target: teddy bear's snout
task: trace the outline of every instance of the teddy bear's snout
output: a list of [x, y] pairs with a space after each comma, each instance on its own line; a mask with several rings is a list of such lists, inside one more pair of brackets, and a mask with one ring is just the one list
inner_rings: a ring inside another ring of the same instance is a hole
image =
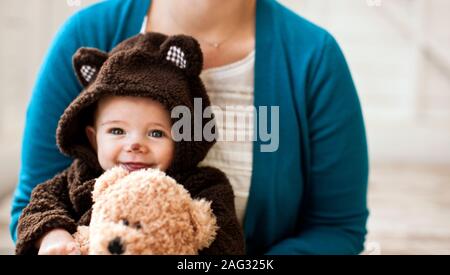
[[125, 249], [124, 245], [120, 237], [117, 237], [115, 238], [109, 242], [108, 246], [108, 250], [111, 254], [120, 255], [124, 253]]

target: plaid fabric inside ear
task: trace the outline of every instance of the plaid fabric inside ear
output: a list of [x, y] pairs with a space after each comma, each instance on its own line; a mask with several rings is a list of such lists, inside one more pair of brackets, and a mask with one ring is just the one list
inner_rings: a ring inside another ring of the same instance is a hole
[[88, 65], [83, 65], [80, 70], [81, 73], [86, 82], [88, 82], [89, 83], [92, 79], [96, 72], [96, 68], [93, 67]]
[[166, 59], [172, 62], [178, 67], [182, 69], [186, 68], [186, 61], [184, 57], [185, 55], [183, 51], [178, 47], [174, 46], [171, 46], [167, 54], [167, 55]]

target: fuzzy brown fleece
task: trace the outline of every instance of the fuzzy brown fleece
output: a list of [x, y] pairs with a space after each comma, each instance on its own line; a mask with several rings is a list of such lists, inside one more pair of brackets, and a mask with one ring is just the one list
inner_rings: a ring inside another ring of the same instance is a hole
[[[187, 106], [193, 115], [194, 97], [201, 97], [203, 110], [211, 104], [199, 76], [203, 63], [201, 50], [196, 40], [190, 37], [182, 35], [168, 37], [158, 33], [148, 33], [135, 36], [121, 43], [108, 54], [94, 48], [80, 48], [73, 57], [74, 68], [78, 78], [85, 88], [65, 111], [59, 122], [57, 132], [57, 144], [61, 152], [75, 159], [70, 167], [46, 182], [39, 185], [32, 192], [30, 203], [23, 211], [18, 224], [18, 237], [16, 247], [16, 254], [36, 254], [35, 242], [53, 228], [62, 228], [71, 233], [75, 232], [78, 225], [89, 225], [92, 208], [92, 192], [95, 180], [103, 173], [95, 152], [91, 147], [84, 133], [84, 128], [92, 118], [93, 110], [97, 101], [107, 95], [149, 97], [163, 104], [169, 112], [174, 107], [180, 105]], [[211, 206], [219, 227], [215, 241], [209, 247], [202, 250], [199, 254], [245, 254], [243, 233], [235, 214], [234, 195], [233, 190], [225, 174], [216, 168], [208, 167], [198, 167], [198, 163], [203, 159], [215, 141], [194, 141], [194, 130], [191, 141], [176, 142], [174, 160], [166, 173], [187, 189], [193, 198], [204, 198], [212, 202]], [[183, 67], [167, 59], [167, 54], [174, 47], [181, 48], [185, 62]], [[81, 70], [87, 66], [95, 71], [88, 78]], [[204, 126], [210, 120], [204, 119], [200, 125]], [[191, 128], [194, 129], [194, 116], [192, 115]]]

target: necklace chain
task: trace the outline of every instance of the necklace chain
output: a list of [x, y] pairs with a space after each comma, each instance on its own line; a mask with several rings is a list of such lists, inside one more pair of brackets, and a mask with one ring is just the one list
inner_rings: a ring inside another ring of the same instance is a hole
[[[205, 43], [207, 45], [216, 49], [219, 49], [221, 46], [223, 44], [231, 38], [239, 28], [238, 29], [238, 25], [226, 38], [219, 42], [211, 42], [205, 39], [197, 37], [195, 37], [196, 39], [201, 41]], [[177, 20], [173, 20], [178, 27], [179, 28], [184, 32], [185, 32], [183, 28], [175, 21]]]
[[222, 44], [223, 44], [230, 39], [235, 32], [234, 30], [230, 35], [221, 41], [219, 42], [211, 42], [201, 38], [196, 38], [199, 40], [203, 42], [209, 46], [214, 48], [219, 49]]

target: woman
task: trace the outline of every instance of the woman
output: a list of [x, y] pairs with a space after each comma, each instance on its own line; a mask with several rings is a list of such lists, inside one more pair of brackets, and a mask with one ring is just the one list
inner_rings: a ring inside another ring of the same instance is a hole
[[[20, 180], [13, 200], [11, 232], [14, 240], [18, 216], [28, 202], [32, 188], [68, 166], [70, 161], [57, 151], [54, 135], [58, 119], [66, 107], [81, 90], [72, 71], [71, 56], [81, 46], [93, 47], [108, 51], [121, 41], [142, 31], [152, 31], [170, 34], [183, 33], [194, 36], [199, 40], [205, 58], [203, 75], [212, 103], [221, 106], [231, 103], [252, 104], [256, 107], [278, 107], [279, 119], [268, 128], [279, 129], [277, 135], [278, 143], [274, 150], [260, 150], [268, 141], [260, 137], [254, 142], [227, 142], [212, 149], [204, 164], [212, 163], [226, 172], [235, 190], [237, 208], [243, 224], [248, 254], [355, 254], [362, 251], [366, 232], [365, 226], [368, 215], [366, 200], [368, 173], [368, 160], [364, 124], [358, 97], [346, 62], [337, 43], [330, 34], [295, 14], [273, 0], [198, 0], [194, 1], [170, 0], [110, 0], [95, 5], [79, 12], [69, 19], [57, 35], [44, 62], [28, 108], [23, 142]], [[243, 130], [258, 131], [249, 125], [236, 125]]]

